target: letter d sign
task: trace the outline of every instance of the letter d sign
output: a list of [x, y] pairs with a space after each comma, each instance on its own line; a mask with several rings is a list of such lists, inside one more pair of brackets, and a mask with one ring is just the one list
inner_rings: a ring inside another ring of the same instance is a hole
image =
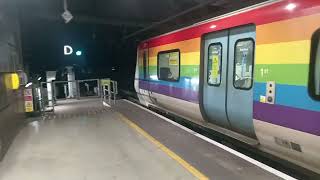
[[71, 46], [67, 45], [65, 45], [64, 48], [64, 55], [71, 55], [73, 52], [73, 48]]

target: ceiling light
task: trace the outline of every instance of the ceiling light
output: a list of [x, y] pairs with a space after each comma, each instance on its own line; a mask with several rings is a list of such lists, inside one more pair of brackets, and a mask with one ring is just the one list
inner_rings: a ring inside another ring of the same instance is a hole
[[293, 3], [289, 3], [285, 8], [285, 9], [290, 11], [294, 10], [297, 6], [297, 5]]
[[216, 25], [211, 25], [210, 28], [213, 29], [217, 27]]

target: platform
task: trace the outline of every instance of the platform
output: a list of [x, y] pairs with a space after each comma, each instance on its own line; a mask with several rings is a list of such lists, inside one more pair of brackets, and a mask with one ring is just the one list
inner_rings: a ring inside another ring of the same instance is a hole
[[56, 106], [54, 114], [48, 114], [39, 119], [34, 119], [22, 129], [14, 141], [3, 161], [0, 165], [0, 179], [7, 180], [95, 180], [118, 179], [217, 179], [243, 180], [256, 179], [263, 180], [282, 179], [284, 175], [279, 172], [272, 172], [265, 167], [259, 166], [222, 148], [217, 144], [188, 129], [181, 127], [173, 122], [127, 101], [119, 100], [113, 108], [104, 107], [99, 99], [66, 101]]

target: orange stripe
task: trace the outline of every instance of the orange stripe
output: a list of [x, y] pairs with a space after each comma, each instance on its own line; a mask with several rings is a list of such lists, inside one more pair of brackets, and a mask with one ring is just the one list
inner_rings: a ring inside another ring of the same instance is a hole
[[305, 16], [288, 20], [281, 21], [263, 25], [257, 26], [257, 44], [266, 44], [284, 42], [293, 41], [306, 40], [311, 39], [312, 34], [319, 28], [320, 28], [320, 14], [316, 14], [316, 15]]
[[200, 51], [200, 38], [189, 39], [191, 40], [182, 41], [178, 42], [164, 45], [152, 48], [149, 49], [149, 57], [152, 57], [157, 56], [158, 52], [163, 51], [175, 49], [180, 49], [180, 52], [183, 53], [193, 52]]
[[[320, 27], [320, 14], [314, 14], [316, 15], [305, 16], [276, 22], [257, 26], [257, 41], [256, 39], [258, 45], [265, 44], [277, 43], [294, 41], [309, 40], [314, 32]], [[181, 53], [198, 52], [200, 51], [200, 38], [195, 38], [189, 40], [163, 45], [155, 47], [149, 49], [149, 57], [153, 57], [157, 56], [158, 52], [168, 50], [176, 49], [180, 49]], [[139, 57], [142, 57], [142, 51], [139, 51]]]

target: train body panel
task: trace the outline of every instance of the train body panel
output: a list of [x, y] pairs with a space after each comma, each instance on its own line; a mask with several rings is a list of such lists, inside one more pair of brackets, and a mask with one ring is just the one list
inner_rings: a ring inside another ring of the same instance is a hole
[[[320, 139], [320, 114], [319, 87], [320, 81], [317, 75], [320, 71], [317, 67], [320, 62], [320, 56], [317, 51], [320, 47], [320, 1], [314, 0], [285, 0], [281, 1], [271, 1], [241, 10], [237, 12], [215, 18], [163, 35], [142, 42], [138, 48], [138, 64], [135, 82], [140, 101], [167, 109], [187, 118], [212, 123], [233, 131], [255, 138], [260, 142], [260, 148], [320, 173], [320, 155], [316, 153], [320, 148], [317, 143]], [[244, 34], [236, 29], [253, 27], [252, 35], [233, 39], [234, 37]], [[225, 32], [226, 39], [221, 39], [218, 35]]]

